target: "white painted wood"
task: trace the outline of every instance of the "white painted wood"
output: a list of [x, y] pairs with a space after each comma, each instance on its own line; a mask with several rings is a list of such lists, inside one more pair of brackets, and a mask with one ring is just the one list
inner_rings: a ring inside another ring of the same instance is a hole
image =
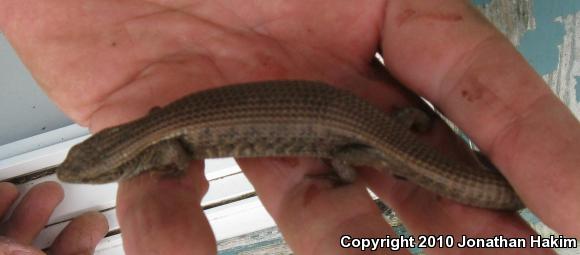
[[[264, 229], [275, 226], [274, 222], [257, 197], [253, 197], [243, 200], [206, 210], [205, 214], [216, 237], [217, 241]], [[95, 254], [123, 254], [122, 246], [121, 233], [108, 237], [101, 241], [97, 247]], [[44, 229], [34, 243], [35, 246], [43, 248], [48, 247], [56, 236], [69, 222], [62, 222], [48, 227]], [[114, 209], [103, 212], [109, 223], [110, 229], [118, 229], [119, 226], [115, 216], [116, 211]]]
[[125, 254], [123, 248], [121, 235], [119, 234], [120, 235], [116, 235], [108, 237], [101, 241], [95, 250], [95, 255], [123, 255]]
[[274, 226], [276, 225], [274, 221], [263, 206], [257, 197], [253, 197], [222, 206], [213, 208], [205, 211], [207, 217], [210, 223], [215, 236], [218, 241]]
[[217, 203], [224, 200], [233, 199], [233, 198], [252, 193], [254, 192], [254, 188], [244, 174], [238, 171], [237, 173], [229, 175], [225, 177], [215, 179], [210, 181], [209, 189], [207, 193], [202, 200], [202, 206], [206, 206], [208, 205]]
[[27, 152], [0, 160], [0, 180], [3, 180], [23, 175], [37, 171], [41, 169], [56, 165], [63, 161], [68, 151], [73, 145], [85, 140], [88, 136], [81, 137], [59, 143], [42, 148]]
[[81, 137], [86, 137], [89, 133], [88, 129], [75, 124], [76, 125], [71, 125], [50, 131], [37, 135], [6, 144], [0, 146], [0, 160], [2, 160], [36, 150], [75, 139]]

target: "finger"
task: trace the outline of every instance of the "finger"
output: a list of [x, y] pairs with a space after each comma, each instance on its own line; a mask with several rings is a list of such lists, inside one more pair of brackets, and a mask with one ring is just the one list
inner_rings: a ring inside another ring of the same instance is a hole
[[65, 255], [70, 254], [93, 254], [96, 246], [108, 231], [108, 224], [106, 218], [101, 214], [97, 212], [88, 212], [72, 220], [59, 235], [50, 247], [50, 253], [53, 254]]
[[381, 173], [373, 169], [365, 168], [358, 172], [364, 179], [372, 190], [391, 207], [395, 210], [409, 232], [416, 237], [420, 235], [447, 236], [452, 236], [454, 241], [452, 247], [445, 244], [437, 246], [433, 249], [428, 249], [430, 254], [555, 254], [551, 249], [545, 249], [525, 247], [515, 249], [511, 248], [501, 249], [472, 249], [459, 247], [463, 236], [470, 238], [492, 238], [499, 234], [507, 238], [522, 238], [527, 241], [531, 235], [537, 235], [524, 220], [520, 218], [516, 212], [489, 210], [465, 206], [438, 196], [413, 184]]
[[0, 218], [1, 218], [5, 215], [7, 211], [12, 205], [19, 195], [19, 193], [17, 189], [14, 184], [6, 182], [1, 182], [0, 185]]
[[128, 254], [216, 254], [216, 242], [208, 222], [202, 210], [200, 203], [203, 196], [207, 191], [208, 183], [203, 174], [203, 162], [196, 161], [183, 177], [175, 177], [165, 176], [161, 173], [150, 172], [119, 183], [117, 199], [117, 213], [122, 234], [125, 251]]
[[[243, 159], [238, 162], [251, 182], [264, 205], [276, 222], [286, 241], [296, 254], [357, 254], [364, 251], [354, 248], [344, 249], [340, 247], [341, 236], [348, 235], [355, 238], [364, 237], [374, 237], [397, 236], [384, 219], [380, 211], [368, 194], [365, 187], [359, 183], [351, 185], [337, 186], [333, 180], [323, 177], [330, 172], [327, 167], [318, 160], [305, 158], [270, 158], [268, 159]], [[390, 250], [380, 249], [375, 252], [384, 254]], [[402, 254], [408, 254], [407, 250], [402, 250]], [[370, 252], [367, 247], [366, 254]]]
[[21, 244], [12, 239], [2, 236], [0, 236], [0, 254], [4, 255], [4, 254], [8, 255], [9, 254], [16, 254], [37, 255], [41, 255], [46, 254], [41, 251], [35, 248]]
[[20, 203], [15, 209], [12, 215], [6, 224], [5, 232], [5, 236], [23, 244], [30, 244], [42, 229], [43, 229], [56, 206], [62, 201], [64, 194], [62, 188], [58, 183], [50, 181], [39, 184], [34, 187], [25, 195]]
[[384, 25], [382, 46], [386, 65], [401, 81], [432, 101], [468, 134], [492, 160], [513, 185], [528, 207], [546, 223], [564, 234], [580, 236], [580, 223], [577, 219], [580, 209], [577, 197], [580, 192], [580, 156], [580, 125], [570, 112], [551, 92], [542, 80], [508, 41], [470, 6], [468, 1], [389, 1]]

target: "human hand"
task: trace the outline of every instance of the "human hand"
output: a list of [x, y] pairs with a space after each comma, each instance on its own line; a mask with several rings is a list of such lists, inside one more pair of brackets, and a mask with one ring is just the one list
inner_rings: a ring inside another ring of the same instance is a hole
[[[542, 80], [500, 34], [464, 1], [394, 1], [345, 2], [325, 1], [252, 2], [242, 1], [224, 4], [214, 1], [69, 1], [0, 1], [0, 26], [38, 82], [57, 104], [76, 121], [95, 131], [143, 116], [152, 106], [163, 105], [188, 93], [233, 83], [271, 79], [305, 79], [322, 80], [351, 91], [386, 111], [412, 103], [407, 94], [398, 89], [382, 67], [370, 64], [375, 51], [380, 48], [388, 71], [410, 88], [433, 102], [475, 140], [507, 177], [528, 206], [554, 229], [568, 235], [580, 236], [580, 204], [574, 202], [580, 190], [578, 170], [580, 146], [579, 123], [551, 93]], [[307, 177], [329, 169], [317, 160], [299, 158], [287, 159], [238, 160], [291, 247], [297, 254], [351, 252], [338, 247], [339, 235], [374, 236], [394, 235], [367, 194], [364, 182], [337, 187], [327, 180]], [[169, 179], [143, 175], [120, 184], [118, 196], [118, 213], [127, 254], [145, 254], [152, 251], [169, 254], [179, 251], [215, 252], [215, 242], [199, 203], [208, 186], [201, 173], [202, 163], [194, 163], [184, 179]], [[374, 191], [396, 211], [413, 234], [445, 234], [474, 236], [528, 236], [534, 232], [514, 213], [492, 211], [462, 206], [387, 175], [363, 169], [360, 175]], [[439, 123], [425, 139], [441, 149], [453, 153], [448, 131]], [[518, 249], [505, 252], [545, 253], [543, 249], [524, 251]], [[432, 249], [431, 254], [450, 253]]]
[[[0, 254], [28, 254], [32, 255], [37, 254], [46, 254], [41, 251], [31, 246], [31, 244], [46, 224], [52, 212], [63, 199], [63, 191], [59, 184], [54, 182], [44, 182], [33, 187], [23, 198], [7, 221], [2, 224], [0, 235]], [[92, 254], [95, 248], [98, 243], [108, 231], [107, 221], [102, 214], [91, 212], [82, 215], [76, 218], [68, 224], [55, 240], [49, 250], [51, 254]], [[2, 182], [0, 185], [0, 215], [5, 215], [18, 197], [18, 192], [15, 186], [10, 183]]]

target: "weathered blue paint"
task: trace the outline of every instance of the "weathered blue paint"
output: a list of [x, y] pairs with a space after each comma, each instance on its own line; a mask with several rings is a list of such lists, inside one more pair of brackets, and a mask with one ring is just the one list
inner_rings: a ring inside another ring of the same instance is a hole
[[[536, 29], [525, 33], [518, 46], [518, 48], [532, 66], [542, 75], [552, 72], [557, 67], [559, 53], [557, 46], [562, 43], [562, 39], [565, 31], [562, 24], [554, 21], [556, 17], [572, 14], [576, 12], [580, 7], [580, 1], [576, 0], [563, 0], [559, 1], [545, 0], [537, 0], [533, 2], [533, 16], [536, 21]], [[491, 3], [491, 0], [472, 0], [472, 3], [482, 7]]]
[[[564, 17], [568, 15], [574, 15], [580, 11], [580, 1], [576, 0], [560, 0], [556, 1], [548, 0], [536, 0], [534, 3], [534, 11], [533, 11], [537, 26], [537, 30], [527, 32], [522, 39], [519, 50], [541, 75], [549, 73], [555, 70], [558, 60], [558, 50], [557, 45], [562, 44], [562, 39], [565, 32], [563, 24], [553, 20], [558, 17]], [[576, 100], [580, 102], [580, 84], [577, 76], [576, 79]]]
[[[558, 17], [565, 17], [568, 15], [574, 15], [580, 11], [580, 1], [576, 0], [560, 0], [556, 1], [550, 0], [535, 0], [533, 3], [533, 16], [536, 21], [536, 29], [525, 33], [520, 42], [518, 49], [539, 74], [543, 75], [551, 73], [556, 69], [559, 59], [559, 52], [558, 45], [562, 44], [565, 31], [563, 24], [554, 20]], [[576, 100], [580, 103], [580, 80], [576, 77]], [[483, 6], [490, 3], [492, 0], [472, 0], [472, 3], [479, 6]]]
[[[580, 11], [580, 1], [576, 0], [560, 0], [556, 1], [550, 0], [536, 0], [534, 3], [534, 9], [533, 14], [536, 20], [537, 29], [526, 33], [522, 39], [519, 49], [526, 58], [534, 67], [542, 75], [550, 73], [556, 69], [559, 54], [557, 46], [562, 43], [563, 37], [565, 32], [563, 23], [553, 21], [558, 17], [564, 17], [570, 15], [574, 15]], [[580, 103], [580, 85], [578, 77], [576, 77], [576, 100]]]
[[550, 73], [554, 71], [559, 60], [559, 52], [557, 46], [562, 44], [563, 37], [565, 32], [563, 24], [554, 20], [558, 17], [564, 17], [568, 15], [573, 15], [580, 10], [580, 1], [576, 0], [561, 0], [557, 1], [547, 0], [537, 0], [533, 2], [533, 15], [536, 20], [536, 30], [527, 32], [523, 37], [518, 48], [526, 58], [534, 67], [542, 75]]

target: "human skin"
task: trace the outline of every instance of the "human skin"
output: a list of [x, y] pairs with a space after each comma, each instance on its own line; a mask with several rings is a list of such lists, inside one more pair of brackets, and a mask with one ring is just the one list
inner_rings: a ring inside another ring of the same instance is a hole
[[[31, 246], [31, 244], [39, 233], [45, 226], [53, 210], [63, 198], [64, 193], [59, 184], [54, 182], [45, 182], [35, 186], [28, 192], [24, 195], [21, 201], [15, 208], [9, 219], [2, 223], [0, 234], [0, 255], [24, 254], [35, 255], [44, 253], [38, 249]], [[97, 244], [107, 232], [108, 227], [105, 218], [101, 214], [93, 212], [88, 212], [78, 217], [68, 224], [55, 240], [50, 250], [51, 254], [57, 254], [61, 255], [72, 254], [92, 254]], [[0, 185], [0, 217], [5, 215], [10, 207], [18, 197], [19, 193], [16, 187], [10, 183], [2, 182]]]
[[[154, 106], [163, 105], [192, 92], [239, 82], [278, 79], [305, 79], [322, 80], [360, 96], [385, 111], [415, 103], [397, 87], [386, 71], [411, 90], [428, 99], [468, 134], [510, 181], [527, 206], [552, 228], [566, 235], [580, 237], [580, 204], [576, 201], [580, 190], [580, 124], [506, 39], [465, 1], [453, 0], [419, 1], [345, 1], [338, 3], [332, 0], [302, 1], [146, 1], [60, 0], [56, 1], [0, 0], [0, 27], [42, 88], [68, 116], [93, 132], [143, 116]], [[312, 177], [329, 171], [328, 167], [317, 159], [299, 158], [238, 159], [239, 164], [254, 186], [261, 200], [278, 225], [286, 241], [296, 254], [355, 254], [357, 250], [343, 250], [337, 245], [341, 234], [381, 237], [394, 234], [364, 189], [367, 185], [396, 212], [413, 234], [445, 234], [475, 236], [528, 236], [534, 232], [514, 213], [467, 207], [439, 197], [412, 184], [370, 169], [360, 169], [361, 179], [351, 185], [337, 186], [328, 178]], [[117, 210], [126, 252], [130, 254], [161, 254], [216, 253], [215, 240], [199, 204], [208, 187], [202, 173], [203, 162], [194, 162], [183, 178], [170, 178], [148, 173], [119, 184]], [[441, 149], [453, 153], [449, 147], [456, 143], [440, 123], [422, 138]], [[428, 254], [498, 254], [498, 250], [433, 250]], [[550, 250], [502, 250], [506, 254], [544, 254]], [[379, 48], [383, 56], [386, 68], [373, 65], [371, 59]]]

